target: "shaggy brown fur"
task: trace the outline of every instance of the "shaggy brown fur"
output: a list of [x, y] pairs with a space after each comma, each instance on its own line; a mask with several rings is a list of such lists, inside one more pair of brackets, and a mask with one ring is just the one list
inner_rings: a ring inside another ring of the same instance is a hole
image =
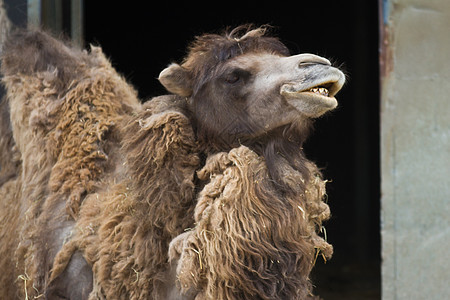
[[17, 148], [14, 141], [10, 122], [9, 109], [9, 105], [5, 99], [1, 99], [0, 102], [0, 163], [0, 187], [5, 183], [18, 175], [20, 163], [20, 153], [18, 153]]
[[79, 222], [77, 235], [74, 240], [85, 253], [88, 261], [92, 265], [95, 276], [94, 298], [119, 299], [165, 299], [167, 279], [166, 271], [169, 267], [167, 259], [169, 241], [193, 225], [194, 193], [194, 174], [200, 163], [198, 156], [195, 152], [194, 136], [188, 119], [175, 107], [171, 108], [166, 105], [167, 97], [154, 99], [144, 107], [144, 111], [131, 120], [124, 130], [128, 134], [124, 141], [127, 158], [124, 164], [128, 167], [127, 178], [111, 190], [89, 196], [83, 205]]
[[[0, 127], [2, 138], [11, 140], [0, 164], [19, 154], [21, 161], [0, 188], [1, 247], [5, 254], [0, 260], [0, 267], [16, 270], [14, 275], [1, 274], [1, 284], [10, 288], [0, 292], [0, 298], [64, 297], [74, 299], [302, 299], [310, 297], [312, 288], [308, 276], [318, 255], [328, 258], [332, 253], [332, 247], [317, 234], [330, 212], [323, 200], [325, 185], [316, 166], [305, 158], [301, 149], [310, 127], [310, 119], [300, 115], [287, 124], [264, 130], [250, 115], [243, 115], [237, 99], [238, 89], [222, 96], [211, 84], [228, 72], [228, 62], [245, 55], [274, 54], [281, 57], [288, 55], [285, 46], [275, 38], [264, 36], [266, 29], [240, 29], [225, 35], [208, 35], [197, 38], [182, 66], [181, 87], [170, 79], [160, 78], [164, 85], [178, 94], [158, 97], [142, 105], [138, 103], [135, 92], [113, 69], [98, 47], [88, 53], [72, 48], [39, 31], [16, 33], [5, 46], [2, 62], [3, 81], [6, 87], [11, 122], [4, 121]], [[2, 112], [9, 112], [4, 104]]]
[[210, 157], [205, 166], [199, 173], [200, 179], [211, 180], [201, 192], [195, 212], [196, 228], [176, 238], [171, 245], [171, 259], [179, 259], [178, 271], [181, 288], [186, 289], [194, 287], [199, 293], [195, 299], [304, 299], [310, 296], [311, 286], [308, 277], [317, 255], [321, 252], [328, 259], [332, 253], [332, 247], [315, 233], [323, 221], [329, 217], [329, 207], [321, 201], [325, 191], [325, 183], [321, 179], [317, 169], [311, 162], [306, 165], [312, 177], [306, 184], [305, 190], [296, 183], [304, 181], [304, 176], [285, 163], [285, 183], [297, 192], [294, 197], [280, 197], [277, 187], [270, 179], [264, 160], [244, 145], [227, 153], [222, 152]]
[[[20, 178], [16, 183], [21, 194], [15, 196], [10, 208], [16, 210], [16, 223], [8, 223], [3, 230], [17, 237], [18, 241], [6, 259], [14, 258], [16, 274], [3, 274], [2, 282], [8, 281], [8, 287], [15, 281], [19, 281], [20, 291], [29, 297], [42, 295], [48, 283], [49, 272], [53, 264], [53, 259], [61, 247], [70, 237], [81, 204], [86, 194], [93, 192], [100, 186], [106, 172], [111, 173], [116, 167], [111, 163], [115, 161], [118, 147], [116, 125], [120, 123], [124, 115], [130, 113], [134, 107], [139, 106], [134, 90], [117, 75], [98, 48], [93, 48], [90, 54], [70, 48], [41, 32], [26, 32], [19, 31], [5, 44], [2, 60], [3, 81], [7, 90], [13, 136], [22, 160]], [[6, 209], [2, 211], [2, 225], [12, 212]]]
[[[20, 194], [19, 186], [17, 182], [20, 175], [20, 154], [17, 150], [13, 137], [12, 132], [9, 115], [9, 107], [6, 99], [1, 99], [0, 102], [0, 214], [1, 218], [0, 225], [0, 252], [6, 259], [0, 259], [0, 270], [15, 270], [14, 260], [10, 259], [14, 256], [14, 250], [17, 246], [18, 241], [17, 232], [13, 229], [18, 228], [18, 218], [20, 206], [16, 202]], [[0, 279], [0, 284], [4, 295], [13, 295], [16, 289], [12, 283], [11, 278], [7, 279], [3, 275]], [[14, 277], [14, 272], [10, 277]]]

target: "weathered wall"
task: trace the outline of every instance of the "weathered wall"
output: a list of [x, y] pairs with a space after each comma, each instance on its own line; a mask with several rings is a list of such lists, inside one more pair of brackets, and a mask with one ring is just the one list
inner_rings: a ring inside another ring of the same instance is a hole
[[383, 299], [450, 299], [450, 0], [380, 0], [381, 13], [381, 74], [382, 78], [381, 105], [382, 212], [382, 289]]

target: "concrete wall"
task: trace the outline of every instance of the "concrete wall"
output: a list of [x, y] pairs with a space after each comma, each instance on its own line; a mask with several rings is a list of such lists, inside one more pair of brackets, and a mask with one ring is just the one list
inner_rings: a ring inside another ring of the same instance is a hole
[[382, 209], [381, 215], [382, 237], [382, 291], [383, 299], [450, 299], [450, 0], [380, 0], [381, 16], [381, 111]]

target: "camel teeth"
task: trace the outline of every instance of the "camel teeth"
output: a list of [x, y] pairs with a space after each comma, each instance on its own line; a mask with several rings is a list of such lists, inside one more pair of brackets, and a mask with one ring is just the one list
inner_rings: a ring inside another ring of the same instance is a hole
[[311, 92], [319, 94], [323, 96], [329, 96], [329, 92], [328, 89], [322, 87], [318, 88], [320, 87], [314, 87], [316, 88], [311, 88], [310, 90]]

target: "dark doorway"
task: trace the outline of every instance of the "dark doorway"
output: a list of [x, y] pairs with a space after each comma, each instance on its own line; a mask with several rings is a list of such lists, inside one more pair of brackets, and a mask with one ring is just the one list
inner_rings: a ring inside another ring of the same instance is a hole
[[142, 99], [166, 93], [156, 79], [160, 71], [173, 61], [179, 62], [183, 56], [187, 45], [194, 36], [206, 32], [215, 32], [244, 23], [269, 24], [275, 26], [275, 32], [290, 49], [293, 54], [309, 52], [329, 58], [344, 69], [348, 76], [348, 83], [338, 96], [339, 108], [316, 122], [315, 131], [306, 146], [306, 154], [323, 169], [324, 177], [331, 181], [327, 187], [329, 202], [333, 216], [325, 225], [329, 241], [335, 246], [334, 258], [325, 265], [319, 261], [313, 275], [316, 292], [325, 299], [380, 299], [380, 260], [379, 205], [380, 192], [379, 167], [379, 94], [378, 77], [378, 1], [349, 0], [345, 1], [307, 1], [271, 3], [262, 1], [211, 3], [203, 6], [184, 1], [181, 5], [170, 2], [159, 2], [157, 6], [144, 1], [123, 2], [119, 5], [97, 1], [85, 1], [85, 43], [100, 44], [118, 70], [137, 88]]

